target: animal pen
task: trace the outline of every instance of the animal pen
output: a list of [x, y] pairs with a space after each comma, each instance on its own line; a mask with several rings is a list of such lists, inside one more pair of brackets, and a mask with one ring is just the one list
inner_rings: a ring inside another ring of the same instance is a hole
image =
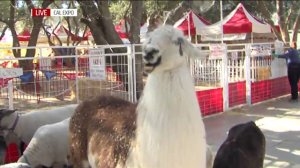
[[[2, 68], [0, 68], [0, 99], [2, 108], [30, 109], [78, 102], [103, 93], [110, 94], [123, 98], [132, 102], [136, 102], [141, 94], [143, 82], [147, 78], [143, 75], [143, 71], [137, 70], [143, 66], [138, 60], [141, 56], [140, 45], [80, 46], [76, 46], [74, 55], [56, 56], [49, 56], [45, 50], [48, 48], [75, 48], [66, 46], [60, 47], [32, 47], [39, 55], [31, 58], [14, 58], [10, 55], [5, 55], [0, 60]], [[288, 94], [290, 89], [287, 78], [285, 60], [275, 58], [271, 59], [271, 52], [274, 51], [275, 43], [226, 45], [217, 44], [213, 45], [207, 44], [197, 44], [197, 46], [207, 57], [206, 61], [195, 58], [188, 61], [192, 75], [194, 79], [196, 92], [202, 115], [205, 116], [226, 111], [232, 108], [246, 104], [250, 105], [256, 103], [287, 94]], [[8, 152], [6, 158], [6, 162], [11, 162], [16, 161], [18, 157], [17, 153]], [[24, 60], [31, 64], [33, 68], [29, 70], [19, 68], [19, 63]], [[0, 48], [0, 50], [29, 49], [24, 47], [16, 48]]]
[[[17, 69], [20, 62], [25, 60], [32, 64], [33, 69], [29, 70], [23, 70], [23, 74], [16, 77], [2, 78], [0, 81], [2, 105], [4, 106], [9, 105], [8, 100], [14, 100], [10, 107], [14, 107], [20, 109], [20, 105], [29, 104], [24, 102], [30, 102], [36, 105], [42, 104], [47, 106], [51, 105], [82, 101], [90, 96], [94, 96], [104, 92], [118, 96], [133, 102], [137, 100], [134, 93], [136, 93], [135, 88], [136, 82], [132, 83], [135, 79], [136, 73], [132, 73], [135, 69], [135, 58], [132, 53], [139, 54], [139, 53], [131, 50], [135, 49], [131, 46], [119, 45], [113, 46], [82, 46], [74, 48], [76, 52], [74, 55], [56, 56], [48, 56], [44, 49], [49, 47], [36, 47], [36, 51], [39, 56], [30, 58], [17, 58], [7, 57], [1, 60], [3, 69]], [[50, 47], [56, 49], [59, 48], [65, 48], [70, 49], [75, 47]], [[17, 48], [5, 48], [5, 50], [19, 49], [23, 49], [23, 47]], [[13, 93], [9, 92], [11, 86]], [[113, 52], [118, 50], [118, 54]], [[139, 47], [139, 44], [134, 47]]]
[[[60, 48], [75, 49], [74, 55], [56, 56], [49, 56], [45, 51], [50, 46], [44, 47], [32, 47], [39, 55], [31, 58], [15, 58], [5, 55], [0, 61], [2, 68], [2, 76], [0, 80], [0, 90], [1, 106], [20, 109], [29, 108], [37, 108], [41, 106], [48, 106], [65, 104], [79, 102], [93, 96], [105, 93], [114, 95], [136, 103], [141, 92], [142, 81], [141, 77], [143, 72], [137, 71], [137, 67], [143, 67], [136, 59], [141, 55], [140, 49], [140, 45], [107, 45], [105, 46], [79, 46], [73, 47], [61, 46], [51, 47], [50, 48]], [[266, 43], [262, 44], [254, 44], [222, 45], [196, 44], [208, 57], [205, 61], [196, 59], [188, 60], [192, 75], [195, 82], [196, 93], [198, 97], [200, 107], [203, 115], [207, 115], [222, 112], [239, 105], [256, 103], [289, 93], [289, 87], [287, 79], [285, 60], [279, 59], [272, 60], [271, 53], [274, 49], [274, 43]], [[33, 68], [29, 70], [22, 69], [22, 75], [18, 76], [3, 76], [5, 69], [18, 69], [19, 62], [26, 60], [31, 63]], [[29, 49], [24, 47], [17, 48], [1, 48], [0, 50]]]

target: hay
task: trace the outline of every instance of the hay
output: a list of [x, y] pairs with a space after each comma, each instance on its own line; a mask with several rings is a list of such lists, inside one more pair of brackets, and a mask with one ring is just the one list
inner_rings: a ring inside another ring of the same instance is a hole
[[[83, 101], [92, 97], [100, 95], [107, 94], [114, 95], [122, 98], [126, 98], [127, 94], [127, 93], [124, 89], [124, 87], [122, 83], [120, 82], [116, 82], [106, 81], [108, 80], [102, 81], [92, 80], [89, 78], [81, 78], [79, 79], [78, 80], [78, 97], [80, 101]], [[70, 82], [71, 90], [71, 97], [75, 99], [77, 94], [76, 93], [76, 85], [72, 84], [77, 81], [72, 81], [73, 83], [71, 84]]]
[[271, 75], [271, 68], [269, 67], [260, 67], [262, 68], [258, 68], [257, 71], [257, 78], [255, 79], [260, 80], [266, 80], [270, 79]]

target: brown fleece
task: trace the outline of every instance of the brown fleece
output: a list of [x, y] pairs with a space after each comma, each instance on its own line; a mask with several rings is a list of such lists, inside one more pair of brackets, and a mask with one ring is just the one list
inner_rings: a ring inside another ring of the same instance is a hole
[[135, 138], [136, 122], [136, 105], [122, 99], [110, 96], [104, 96], [102, 95], [83, 102], [78, 106], [70, 121], [70, 142], [71, 160], [75, 168], [82, 168], [82, 161], [87, 161], [88, 149], [88, 145], [91, 149], [91, 153], [95, 156], [97, 167], [114, 168], [119, 163], [124, 165], [130, 148], [131, 142]]

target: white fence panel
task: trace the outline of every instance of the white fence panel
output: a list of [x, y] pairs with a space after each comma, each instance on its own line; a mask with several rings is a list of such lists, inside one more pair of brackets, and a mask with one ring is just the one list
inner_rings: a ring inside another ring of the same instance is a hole
[[[15, 103], [21, 100], [32, 101], [36, 100], [40, 105], [44, 102], [48, 103], [53, 103], [52, 99], [59, 99], [59, 101], [68, 103], [67, 100], [71, 101], [80, 101], [94, 95], [100, 91], [121, 97], [133, 102], [137, 101], [137, 94], [140, 94], [143, 83], [136, 83], [147, 78], [140, 79], [141, 73], [136, 71], [136, 67], [143, 67], [140, 64], [140, 44], [136, 45], [114, 45], [92, 46], [57, 46], [51, 47], [47, 46], [4, 48], [0, 48], [0, 50], [9, 50], [11, 54], [12, 49], [36, 49], [37, 53], [35, 57], [31, 58], [13, 58], [12, 56], [6, 55], [0, 58], [0, 65], [4, 68], [13, 67], [17, 67], [22, 60], [30, 60], [35, 69], [29, 71], [23, 70], [31, 79], [24, 85], [24, 79], [20, 77], [11, 79], [4, 78], [0, 79], [0, 99], [7, 99], [8, 95], [7, 85], [9, 80], [13, 80], [13, 90]], [[246, 81], [247, 86], [253, 82], [286, 76], [286, 67], [284, 59], [271, 59], [269, 48], [265, 47], [268, 51], [259, 52], [259, 55], [253, 55], [253, 48], [249, 47], [249, 61], [247, 58], [246, 44], [237, 44], [233, 45], [227, 45], [226, 57], [226, 64], [224, 58], [209, 58], [202, 60], [197, 58], [188, 60], [192, 75], [195, 83], [196, 89], [203, 90], [223, 87], [225, 91], [228, 86], [221, 85], [226, 75], [226, 80], [230, 83]], [[105, 80], [99, 81], [89, 79], [90, 69], [88, 50], [98, 48], [103, 49], [104, 53], [97, 53], [101, 56], [105, 57], [105, 71], [106, 75]], [[211, 55], [210, 45], [202, 44], [197, 46], [204, 54]], [[54, 56], [50, 49], [56, 49], [60, 51], [68, 52], [64, 54]], [[255, 48], [257, 54], [261, 46], [257, 44]], [[273, 42], [262, 46], [269, 46], [274, 47]], [[249, 88], [247, 88], [247, 96], [249, 92]], [[224, 74], [225, 69], [228, 75]], [[246, 76], [249, 75], [249, 80]], [[31, 90], [26, 90], [31, 87]]]
[[[28, 102], [29, 99], [32, 104], [35, 100], [39, 105], [43, 104], [46, 106], [50, 104], [61, 104], [79, 101], [86, 99], [89, 97], [104, 93], [114, 95], [133, 102], [137, 102], [135, 75], [135, 54], [132, 45], [108, 45], [106, 46], [79, 46], [75, 47], [61, 46], [52, 47], [52, 49], [70, 50], [74, 50], [77, 52], [53, 56], [47, 52], [49, 47], [50, 46], [37, 46], [35, 50], [39, 53], [36, 57], [28, 58], [20, 58], [0, 59], [0, 62], [15, 62], [18, 64], [23, 60], [27, 60], [33, 64], [34, 69], [23, 72], [27, 73], [29, 77], [23, 76], [12, 78], [13, 82], [14, 99], [18, 106], [27, 104], [19, 102]], [[89, 63], [90, 57], [87, 51], [93, 48], [102, 48], [104, 52], [102, 53], [98, 53], [96, 57], [105, 57], [105, 79], [101, 81], [94, 80], [89, 78], [90, 74]], [[9, 79], [3, 78], [1, 83], [1, 92], [0, 97], [3, 101], [2, 105], [6, 105], [5, 99], [7, 99], [8, 95], [7, 83]], [[25, 49], [32, 48], [31, 47], [17, 47], [13, 48], [1, 48], [0, 50]]]

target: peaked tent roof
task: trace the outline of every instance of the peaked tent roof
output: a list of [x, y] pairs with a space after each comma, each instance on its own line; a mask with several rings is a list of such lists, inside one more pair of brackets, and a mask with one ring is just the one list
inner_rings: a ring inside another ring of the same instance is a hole
[[64, 26], [62, 24], [58, 24], [60, 25], [57, 25], [53, 31], [53, 34], [56, 34], [58, 36], [68, 36], [68, 35], [65, 30]]
[[65, 32], [70, 36], [72, 41], [84, 41], [88, 40], [88, 36], [86, 32], [85, 34], [86, 35], [82, 37], [80, 36], [75, 34], [68, 30], [63, 26]]
[[237, 7], [228, 15], [223, 19], [223, 20], [209, 26], [204, 27], [203, 29], [197, 30], [197, 33], [203, 35], [222, 34], [222, 30], [223, 30], [223, 34], [228, 34], [249, 33], [271, 33], [272, 31], [271, 26], [268, 24], [264, 23], [250, 14], [245, 8], [242, 3], [239, 3]]
[[17, 36], [20, 42], [21, 41], [29, 41], [31, 34], [28, 29], [25, 29], [18, 35]]
[[[29, 41], [31, 37], [31, 33], [30, 33], [29, 29], [25, 28], [24, 29], [21, 33], [17, 35], [18, 40], [21, 42], [27, 42]], [[47, 37], [45, 35], [39, 34], [38, 37], [38, 41], [36, 42], [40, 43], [47, 42]]]
[[[129, 43], [128, 37], [128, 33], [127, 35], [125, 25], [125, 20], [123, 19], [121, 20], [120, 20], [119, 24], [115, 25], [115, 29], [119, 36], [122, 40], [123, 42], [128, 43]], [[143, 23], [145, 24], [141, 25], [140, 29], [140, 33], [141, 43], [144, 40], [146, 35], [148, 31], [148, 27], [147, 23]], [[130, 29], [130, 27], [129, 23], [127, 23], [128, 29]]]
[[86, 32], [84, 36], [83, 37], [75, 34], [70, 31], [61, 24], [58, 24], [53, 31], [52, 37], [54, 33], [55, 34], [61, 38], [64, 39], [66, 39], [69, 35], [71, 39], [73, 41], [85, 41], [89, 40], [89, 36], [91, 35], [91, 32]]
[[189, 35], [189, 27], [190, 29], [190, 33], [191, 35], [195, 35], [196, 33], [196, 29], [200, 29], [208, 25], [210, 25], [210, 23], [206, 20], [200, 16], [196, 14], [191, 10], [183, 17], [174, 24], [174, 28], [175, 27], [183, 31], [185, 35]]

